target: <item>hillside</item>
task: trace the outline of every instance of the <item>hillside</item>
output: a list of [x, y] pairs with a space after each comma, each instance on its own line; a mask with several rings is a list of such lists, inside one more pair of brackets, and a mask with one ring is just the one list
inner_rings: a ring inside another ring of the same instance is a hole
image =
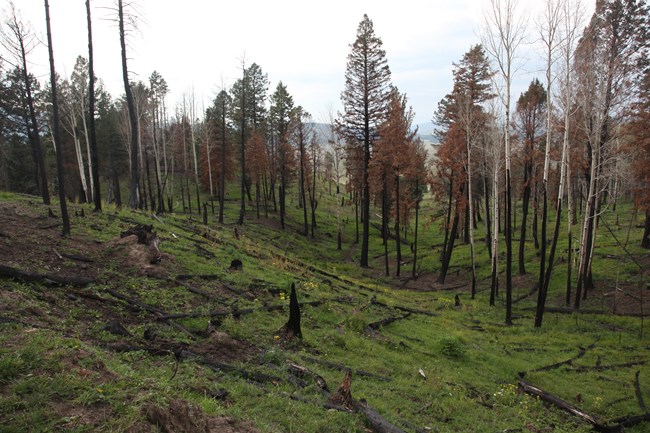
[[[370, 249], [376, 261], [370, 269], [357, 269], [352, 221], [346, 227], [344, 250], [337, 251], [331, 214], [324, 210], [316, 240], [298, 233], [298, 208], [292, 203], [290, 226], [282, 232], [273, 219], [257, 218], [251, 213], [243, 226], [216, 224], [211, 213], [206, 227], [199, 215], [177, 214], [157, 215], [110, 208], [98, 215], [85, 205], [71, 205], [73, 235], [61, 239], [59, 222], [37, 198], [5, 194], [0, 197], [0, 432], [48, 431], [191, 432], [527, 432], [648, 431], [650, 420], [644, 402], [650, 401], [649, 342], [642, 317], [650, 306], [644, 276], [612, 242], [603, 242], [595, 269], [603, 269], [598, 291], [591, 294], [580, 313], [562, 310], [562, 292], [554, 292], [543, 329], [533, 329], [534, 297], [529, 294], [533, 276], [518, 277], [515, 326], [504, 326], [502, 300], [490, 308], [485, 290], [472, 300], [468, 292], [464, 246], [459, 248], [457, 264], [446, 285], [434, 284], [435, 251], [429, 238], [422, 248], [423, 273], [419, 279], [382, 277], [380, 241]], [[160, 239], [159, 250], [137, 242], [137, 236], [120, 236], [138, 225], [151, 225]], [[292, 283], [300, 306], [301, 340], [287, 331]], [[628, 248], [647, 272], [650, 261], [647, 252]], [[349, 387], [336, 391], [351, 371]], [[241, 269], [231, 266], [233, 260], [241, 260]]]

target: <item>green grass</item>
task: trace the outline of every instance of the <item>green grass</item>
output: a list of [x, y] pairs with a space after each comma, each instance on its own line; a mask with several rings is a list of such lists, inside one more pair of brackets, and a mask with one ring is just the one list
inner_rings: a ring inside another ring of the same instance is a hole
[[[322, 300], [322, 305], [302, 307], [302, 342], [285, 342], [277, 336], [287, 319], [287, 311], [264, 311], [210, 322], [216, 329], [257, 348], [249, 361], [233, 360], [234, 367], [282, 378], [276, 383], [254, 383], [230, 372], [216, 372], [188, 358], [178, 362], [172, 353], [153, 354], [143, 351], [121, 353], [106, 349], [107, 344], [125, 343], [144, 346], [143, 331], [151, 326], [162, 339], [193, 345], [194, 341], [169, 323], [159, 322], [149, 313], [131, 311], [120, 303], [110, 309], [134, 336], [121, 338], [101, 330], [110, 315], [104, 306], [69, 301], [64, 287], [36, 290], [30, 285], [2, 280], [17, 301], [6, 315], [26, 323], [0, 323], [0, 431], [104, 431], [125, 431], [143, 424], [142, 406], [151, 403], [164, 407], [172, 399], [186, 400], [201, 407], [207, 415], [223, 415], [251, 421], [262, 432], [363, 432], [365, 428], [361, 416], [322, 408], [326, 399], [308, 377], [302, 387], [288, 379], [287, 364], [296, 363], [323, 377], [334, 391], [346, 374], [313, 359], [339, 364], [369, 373], [353, 375], [352, 395], [361, 398], [392, 422], [410, 432], [414, 426], [440, 432], [552, 429], [557, 432], [588, 432], [591, 426], [524, 393], [517, 386], [519, 372], [527, 372], [524, 379], [604, 420], [641, 412], [633, 388], [637, 370], [644, 399], [650, 402], [650, 360], [647, 355], [648, 333], [640, 338], [641, 319], [632, 317], [547, 313], [542, 329], [533, 328], [535, 296], [515, 305], [515, 325], [504, 326], [503, 292], [495, 308], [488, 305], [489, 259], [483, 242], [477, 243], [479, 294], [473, 301], [465, 289], [439, 292], [414, 292], [392, 288], [400, 282], [383, 274], [383, 258], [373, 260], [370, 270], [357, 267], [360, 247], [354, 246], [354, 207], [344, 207], [345, 232], [343, 250], [337, 250], [334, 198], [324, 193], [320, 200], [316, 240], [301, 235], [301, 210], [291, 203], [284, 232], [257, 221], [252, 210], [244, 226], [235, 226], [238, 204], [228, 202], [225, 226], [216, 224], [216, 215], [209, 214], [209, 227], [203, 227], [200, 216], [180, 213], [160, 215], [163, 224], [144, 213], [105, 207], [103, 214], [91, 214], [91, 205], [73, 205], [86, 208], [86, 217], [73, 219], [73, 234], [103, 241], [113, 239], [131, 224], [123, 218], [153, 225], [163, 240], [160, 249], [174, 257], [174, 268], [187, 273], [219, 275], [220, 280], [191, 280], [193, 287], [220, 295], [214, 299], [200, 298], [181, 285], [132, 275], [105, 251], [98, 283], [85, 289], [109, 298], [103, 290], [110, 288], [171, 313], [220, 311], [231, 308], [243, 309], [288, 303], [289, 285], [295, 281], [300, 302]], [[593, 278], [604, 287], [620, 282], [643, 284], [643, 274], [630, 262], [607, 229], [599, 228]], [[422, 271], [437, 273], [439, 264], [435, 246], [443, 242], [438, 223], [428, 221], [435, 205], [429, 198], [422, 209], [419, 245]], [[619, 241], [626, 238], [631, 209], [623, 205], [617, 215], [605, 215]], [[549, 305], [562, 306], [566, 268], [557, 266], [549, 296]], [[469, 246], [456, 243], [451, 269], [466, 275], [470, 265]], [[395, 306], [431, 312], [435, 315], [414, 314], [369, 333], [367, 324], [404, 313]], [[195, 317], [175, 321], [204, 340], [209, 318]], [[528, 274], [534, 282], [539, 266], [531, 243], [526, 252]], [[636, 256], [646, 253], [637, 247], [641, 230], [633, 228], [627, 250]], [[584, 308], [601, 307], [603, 290], [589, 295]], [[376, 232], [371, 233], [371, 258], [384, 252]], [[573, 358], [583, 350], [585, 355], [564, 366], [546, 371], [533, 370]], [[212, 399], [206, 391], [226, 388], [230, 394], [225, 401]], [[226, 270], [234, 257], [244, 262], [242, 273]], [[241, 297], [220, 287], [225, 283], [252, 296]], [[27, 199], [2, 192], [0, 199], [24, 203]], [[338, 281], [310, 270], [310, 266], [339, 276]], [[567, 248], [564, 224], [557, 255]], [[625, 365], [638, 360], [646, 363], [598, 370], [593, 367]], [[35, 308], [51, 320], [29, 318]], [[625, 430], [639, 433], [648, 429], [647, 424]], [[461, 307], [454, 307], [454, 294], [461, 294]], [[529, 287], [517, 287], [515, 295], [529, 291]], [[394, 257], [394, 242], [389, 245], [389, 256]], [[32, 320], [48, 326], [31, 327]], [[373, 297], [388, 308], [371, 303]], [[196, 244], [211, 253], [206, 256]]]

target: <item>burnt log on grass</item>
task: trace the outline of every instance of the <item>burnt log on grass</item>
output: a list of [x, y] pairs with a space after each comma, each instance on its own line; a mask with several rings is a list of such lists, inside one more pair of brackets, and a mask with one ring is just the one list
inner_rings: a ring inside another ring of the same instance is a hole
[[367, 327], [367, 329], [371, 331], [375, 331], [382, 327], [399, 320], [407, 318], [412, 314], [410, 312], [400, 316], [389, 317], [378, 321], [370, 323]]
[[[249, 314], [260, 311], [270, 312], [284, 310], [285, 305], [279, 304], [267, 305], [256, 308], [237, 309], [216, 311], [202, 312], [170, 313], [156, 317], [156, 319], [160, 321], [188, 318], [198, 318], [202, 317], [217, 318], [233, 317], [237, 318]], [[299, 302], [299, 307], [307, 306], [311, 306], [313, 307], [321, 305], [324, 301], [318, 300], [300, 303]]]
[[526, 393], [534, 396], [556, 407], [572, 414], [580, 418], [595, 427], [602, 424], [594, 417], [581, 409], [552, 394], [549, 393], [529, 383], [522, 379], [519, 379], [518, 384], [522, 391]]
[[223, 276], [218, 274], [179, 274], [175, 277], [177, 281], [178, 280], [188, 280], [193, 279], [218, 280], [224, 277]]
[[520, 388], [526, 393], [534, 396], [544, 401], [553, 405], [558, 408], [574, 415], [591, 425], [595, 431], [605, 433], [624, 432], [626, 428], [645, 422], [650, 422], [650, 414], [647, 412], [641, 415], [629, 415], [624, 417], [613, 419], [606, 423], [601, 422], [592, 415], [554, 395], [547, 392], [521, 379], [518, 382]]
[[65, 276], [49, 274], [42, 274], [25, 271], [5, 265], [0, 265], [0, 276], [30, 282], [39, 282], [48, 285], [69, 285], [77, 287], [84, 287], [95, 282], [94, 279], [85, 277]]
[[[168, 316], [168, 315], [165, 311], [151, 305], [142, 302], [118, 292], [112, 289], [105, 289], [106, 293], [110, 294], [112, 296], [125, 302], [131, 306], [136, 308], [140, 310], [148, 312], [154, 315], [158, 318]], [[177, 323], [171, 322], [170, 325], [184, 333], [194, 340], [198, 337], [192, 332], [183, 326]]]
[[644, 401], [643, 395], [641, 391], [640, 381], [639, 378], [640, 374], [640, 370], [637, 370], [635, 374], [635, 378], [634, 385], [635, 393], [640, 409], [648, 415], [648, 411]]
[[[545, 366], [536, 368], [528, 371], [531, 372], [539, 372], [548, 371], [559, 368], [566, 365], [572, 365], [574, 361], [581, 358], [585, 355], [587, 351], [593, 349], [597, 343], [594, 342], [586, 348], [580, 348], [579, 352], [574, 356], [564, 361], [562, 361]], [[519, 372], [519, 377], [523, 379], [528, 372]]]
[[177, 275], [177, 278], [175, 282], [170, 279], [168, 280], [170, 281], [180, 285], [186, 288], [190, 292], [203, 297], [210, 300], [219, 300], [219, 298], [207, 292], [197, 288], [187, 283], [186, 283], [180, 279], [179, 279]]
[[126, 343], [119, 342], [102, 344], [102, 347], [115, 352], [122, 353], [137, 351], [142, 351], [154, 356], [160, 356], [173, 355], [177, 361], [194, 361], [216, 372], [221, 372], [246, 379], [247, 380], [258, 383], [270, 383], [277, 384], [283, 382], [280, 377], [258, 372], [249, 371], [244, 368], [221, 362], [195, 353], [188, 349], [186, 344], [180, 343], [169, 343], [154, 345], [133, 345]]
[[380, 301], [377, 301], [375, 296], [371, 300], [371, 305], [376, 305], [387, 308], [391, 308], [402, 311], [415, 314], [419, 314], [431, 317], [439, 316], [437, 314], [429, 311], [416, 309], [397, 305], [393, 305], [391, 306]]
[[637, 360], [629, 362], [616, 364], [599, 365], [591, 366], [580, 366], [574, 367], [568, 370], [575, 372], [581, 372], [598, 371], [611, 370], [621, 368], [627, 368], [646, 364], [647, 360]]
[[[328, 385], [323, 377], [311, 371], [305, 367], [294, 363], [289, 363], [287, 367], [288, 372], [293, 376], [301, 380], [305, 378], [309, 376], [320, 390], [328, 395], [330, 392]], [[305, 385], [301, 387], [305, 387], [308, 384], [304, 383]]]
[[358, 401], [353, 398], [351, 392], [351, 387], [352, 373], [348, 371], [342, 383], [336, 392], [329, 398], [328, 402], [333, 405], [345, 407], [353, 410], [363, 415], [369, 427], [376, 433], [404, 433], [406, 432], [391, 423], [379, 413], [371, 407], [363, 400]]
[[94, 263], [94, 260], [90, 258], [74, 254], [62, 253], [59, 254], [64, 258], [65, 258], [76, 261], [87, 263]]
[[101, 329], [114, 335], [130, 337], [131, 334], [118, 320], [114, 319], [109, 321], [109, 322]]
[[302, 356], [303, 360], [329, 368], [334, 370], [347, 372], [351, 372], [358, 376], [370, 378], [385, 382], [389, 382], [392, 380], [387, 377], [374, 374], [363, 370], [355, 369], [339, 364], [307, 356]]

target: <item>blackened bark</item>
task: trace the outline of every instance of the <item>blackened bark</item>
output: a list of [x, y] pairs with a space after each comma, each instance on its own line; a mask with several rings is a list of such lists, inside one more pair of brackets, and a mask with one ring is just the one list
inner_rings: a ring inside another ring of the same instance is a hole
[[125, 91], [127, 106], [129, 117], [131, 132], [131, 170], [129, 208], [134, 209], [138, 208], [139, 196], [138, 179], [139, 175], [138, 166], [138, 121], [136, 116], [134, 102], [128, 75], [125, 35], [124, 17], [123, 4], [123, 0], [118, 0], [118, 15], [120, 38], [122, 69], [122, 75]]
[[293, 337], [302, 338], [300, 319], [300, 307], [298, 302], [294, 282], [291, 286], [290, 301], [290, 310], [289, 319], [285, 326], [286, 333], [289, 337]]
[[646, 212], [645, 223], [644, 228], [644, 232], [641, 243], [642, 248], [646, 248], [646, 249], [650, 248], [650, 209], [647, 209]]
[[89, 84], [89, 114], [90, 150], [93, 184], [94, 188], [93, 195], [94, 199], [95, 211], [101, 211], [101, 188], [99, 176], [98, 157], [96, 133], [95, 112], [95, 87], [94, 64], [92, 33], [92, 25], [90, 4], [90, 0], [86, 0], [88, 36], [89, 64], [88, 62]]
[[49, 1], [45, 0], [44, 4], [45, 6], [48, 46], [51, 84], [51, 92], [54, 126], [54, 139], [57, 146], [56, 158], [57, 164], [57, 172], [60, 207], [62, 222], [62, 235], [67, 237], [70, 233], [70, 222], [67, 207], [65, 188], [65, 172], [63, 162], [63, 149], [60, 131], [60, 119], [57, 95], [56, 76], [54, 61], [49, 9]]
[[519, 252], [518, 262], [519, 272], [520, 276], [526, 274], [525, 263], [525, 247], [528, 211], [531, 193], [531, 188], [530, 184], [531, 180], [530, 176], [531, 170], [531, 162], [526, 162], [524, 169], [524, 188], [522, 200], [522, 218], [520, 231]]

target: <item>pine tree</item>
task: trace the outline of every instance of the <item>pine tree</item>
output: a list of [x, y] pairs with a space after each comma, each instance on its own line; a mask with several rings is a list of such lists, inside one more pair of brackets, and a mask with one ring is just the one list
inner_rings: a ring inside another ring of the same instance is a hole
[[519, 247], [519, 274], [525, 274], [525, 247], [528, 211], [531, 197], [532, 187], [538, 181], [533, 176], [533, 169], [535, 165], [535, 156], [545, 121], [547, 94], [539, 80], [534, 79], [525, 92], [521, 94], [516, 104], [515, 125], [520, 132], [523, 142], [521, 159], [523, 163], [523, 174], [522, 213]]
[[[288, 92], [286, 86], [280, 81], [270, 99], [271, 104], [269, 120], [270, 124], [271, 139], [274, 143], [276, 149], [271, 156], [274, 160], [273, 165], [278, 171], [277, 175], [279, 178], [279, 195], [280, 217], [281, 226], [284, 230], [285, 225], [286, 207], [286, 189], [291, 177], [291, 173], [294, 163], [293, 151], [289, 142], [290, 129], [290, 125], [294, 110], [294, 104], [292, 96]], [[275, 182], [271, 182], [272, 189]]]
[[343, 111], [337, 120], [341, 133], [345, 135], [349, 143], [362, 148], [363, 154], [361, 162], [362, 200], [362, 219], [363, 223], [362, 246], [360, 263], [362, 267], [368, 267], [368, 254], [370, 207], [370, 196], [368, 176], [368, 169], [371, 156], [371, 150], [377, 137], [377, 128], [386, 118], [390, 93], [390, 71], [381, 39], [375, 35], [373, 24], [366, 14], [358, 26], [356, 41], [352, 44], [347, 60], [345, 79], [345, 88], [341, 95]]

